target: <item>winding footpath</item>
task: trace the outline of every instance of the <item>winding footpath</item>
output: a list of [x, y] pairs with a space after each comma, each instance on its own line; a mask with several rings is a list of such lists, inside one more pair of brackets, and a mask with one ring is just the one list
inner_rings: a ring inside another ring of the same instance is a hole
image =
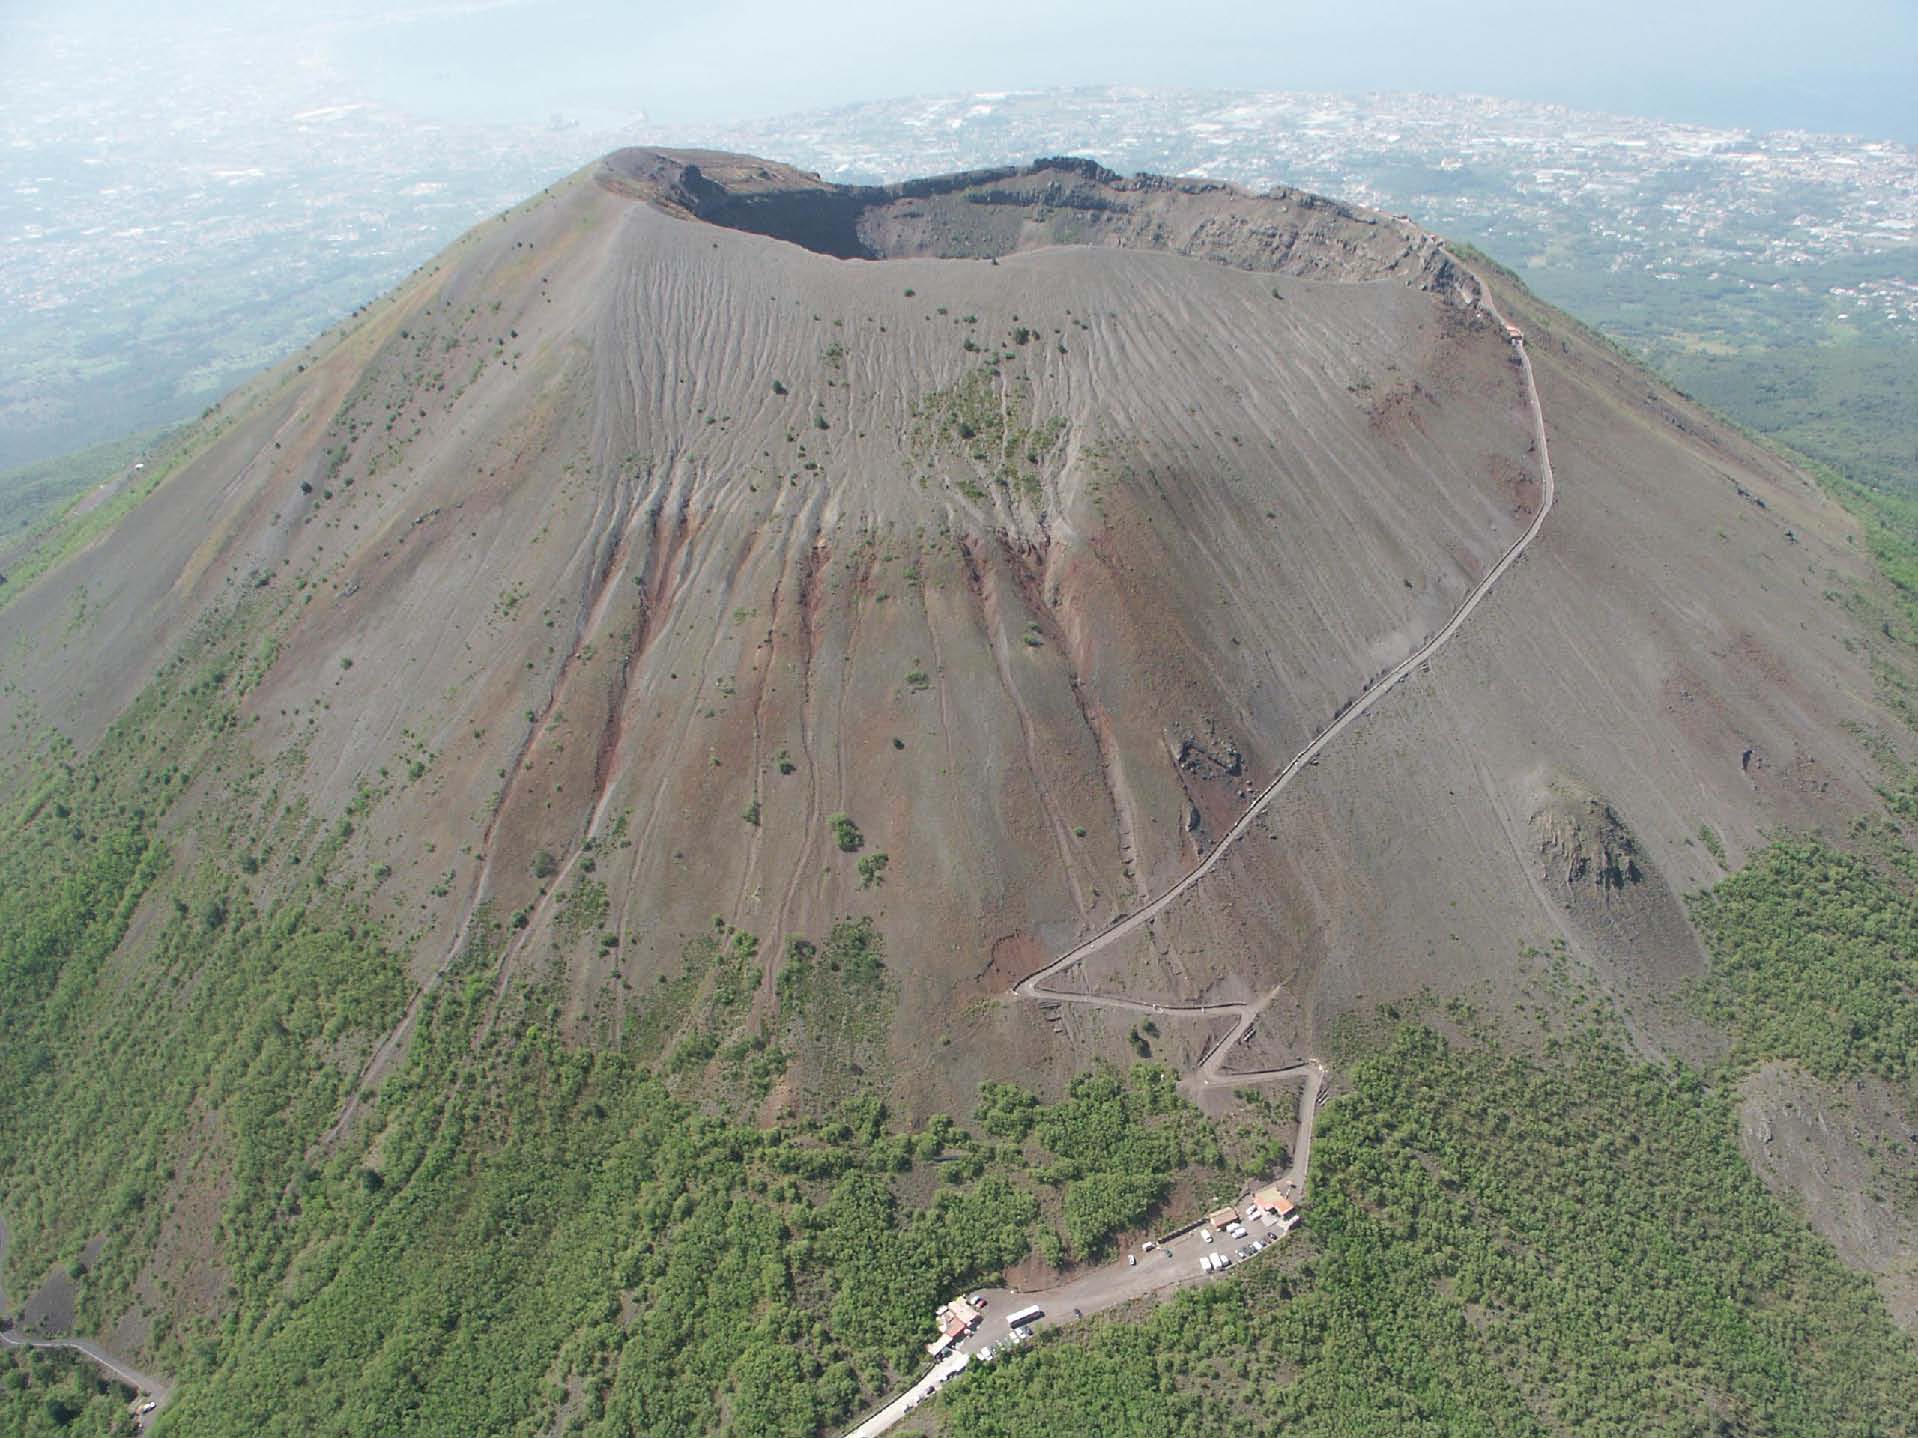
[[[1393, 687], [1431, 659], [1454, 636], [1540, 533], [1557, 497], [1544, 419], [1529, 354], [1520, 340], [1515, 345], [1532, 419], [1542, 498], [1530, 524], [1468, 594], [1444, 626], [1364, 692], [1299, 752], [1253, 799], [1216, 846], [1172, 886], [1146, 905], [1078, 944], [1018, 983], [1011, 992], [1020, 999], [1060, 1004], [1068, 1003], [1147, 1014], [1202, 1018], [1233, 1016], [1239, 1021], [1187, 1081], [1197, 1089], [1271, 1081], [1293, 1076], [1308, 1068], [1321, 1072], [1316, 1062], [1275, 1070], [1227, 1072], [1224, 1066], [1234, 1047], [1246, 1037], [1257, 1018], [1283, 990], [1278, 986], [1256, 1002], [1178, 1005], [1146, 1002], [1049, 986], [1047, 979], [1145, 929], [1213, 872], [1231, 849], [1314, 759], [1382, 699]], [[1479, 274], [1462, 265], [1478, 288], [1477, 303], [1502, 330], [1509, 326]], [[1303, 1185], [1303, 1164], [1297, 1177]]]
[[[1316, 1058], [1265, 1070], [1228, 1071], [1226, 1063], [1268, 1006], [1283, 992], [1282, 984], [1250, 1003], [1167, 1004], [1051, 986], [1048, 979], [1142, 931], [1200, 884], [1305, 768], [1400, 682], [1430, 660], [1455, 635], [1541, 532], [1557, 498], [1544, 418], [1530, 359], [1521, 338], [1514, 341], [1531, 415], [1541, 488], [1540, 506], [1526, 529], [1477, 583], [1443, 627], [1364, 692], [1311, 741], [1255, 797], [1214, 848], [1171, 887], [1136, 911], [1069, 949], [1013, 987], [1011, 998], [1050, 1004], [1072, 1004], [1149, 1015], [1205, 1019], [1232, 1016], [1237, 1023], [1182, 1083], [1193, 1091], [1304, 1079], [1293, 1159], [1281, 1182], [1302, 1199], [1326, 1071]], [[986, 1289], [989, 1312], [996, 1316], [1002, 1306], [1040, 1305], [1049, 1325], [1072, 1322], [1127, 1301], [1205, 1279], [1191, 1259], [1205, 1251], [1198, 1236], [1189, 1233], [1161, 1243], [1144, 1262], [1112, 1263], [1043, 1293]], [[991, 1316], [951, 1354], [847, 1434], [847, 1438], [878, 1438], [964, 1368], [995, 1337], [1004, 1340], [1003, 1326]], [[1452, 257], [1477, 285], [1476, 304], [1504, 331], [1512, 332], [1481, 276]]]

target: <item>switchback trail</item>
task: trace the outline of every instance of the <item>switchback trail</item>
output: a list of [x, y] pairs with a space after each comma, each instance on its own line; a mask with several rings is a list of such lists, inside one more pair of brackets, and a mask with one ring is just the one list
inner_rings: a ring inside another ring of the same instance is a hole
[[[1064, 953], [1018, 983], [1010, 992], [1019, 999], [1058, 1004], [1070, 1003], [1142, 1014], [1200, 1018], [1234, 1016], [1235, 1026], [1182, 1083], [1195, 1091], [1304, 1078], [1292, 1161], [1281, 1182], [1304, 1197], [1316, 1117], [1327, 1072], [1316, 1058], [1273, 1069], [1226, 1071], [1226, 1061], [1284, 986], [1280, 985], [1252, 1003], [1184, 1004], [1159, 1003], [1050, 987], [1045, 980], [1147, 926], [1205, 878], [1308, 764], [1408, 675], [1431, 659], [1456, 633], [1540, 533], [1555, 501], [1555, 478], [1551, 467], [1544, 417], [1529, 356], [1521, 339], [1515, 344], [1531, 412], [1541, 481], [1541, 505], [1528, 527], [1474, 587], [1444, 626], [1333, 720], [1260, 791], [1211, 852], [1160, 896]], [[1073, 1322], [1121, 1302], [1204, 1280], [1178, 1260], [1199, 1249], [1197, 1239], [1170, 1239], [1155, 1250], [1163, 1262], [1108, 1264], [1043, 1293], [985, 1290], [990, 1305], [1039, 1302], [1050, 1324]], [[966, 1338], [953, 1353], [847, 1434], [847, 1438], [877, 1438], [923, 1402], [990, 1341], [984, 1328]], [[1503, 331], [1508, 325], [1479, 274], [1461, 263], [1478, 288], [1477, 302]]]
[[[1159, 1004], [1048, 986], [1047, 979], [1147, 927], [1206, 878], [1307, 765], [1381, 700], [1394, 686], [1432, 658], [1451, 639], [1541, 532], [1555, 501], [1555, 479], [1550, 460], [1545, 422], [1530, 359], [1522, 341], [1514, 341], [1533, 422], [1541, 485], [1541, 503], [1529, 526], [1480, 580], [1441, 629], [1363, 693], [1310, 742], [1256, 796], [1215, 847], [1172, 886], [1146, 905], [1078, 944], [1018, 983], [1011, 992], [1021, 999], [1195, 1018], [1234, 1016], [1238, 1023], [1185, 1082], [1196, 1089], [1264, 1082], [1295, 1075], [1302, 1066], [1266, 1071], [1227, 1073], [1224, 1066], [1231, 1052], [1282, 989], [1276, 988], [1254, 1003]], [[1480, 275], [1461, 264], [1478, 288], [1477, 302], [1503, 330], [1507, 324]]]

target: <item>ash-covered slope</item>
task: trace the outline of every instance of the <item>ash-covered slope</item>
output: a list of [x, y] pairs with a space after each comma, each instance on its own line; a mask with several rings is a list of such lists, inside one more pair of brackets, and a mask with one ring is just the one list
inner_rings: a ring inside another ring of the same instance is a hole
[[1618, 1004], [1649, 1054], [1703, 1057], [1722, 1043], [1669, 1002], [1705, 961], [1679, 896], [1714, 882], [1781, 830], [1833, 833], [1877, 807], [1886, 736], [1904, 732], [1876, 697], [1870, 638], [1846, 612], [1847, 596], [1873, 583], [1852, 519], [1805, 478], [1651, 380], [1564, 316], [1501, 286], [1500, 303], [1525, 329], [1557, 475], [1557, 503], [1537, 541], [1446, 650], [1372, 713], [1263, 819], [1260, 835], [1227, 862], [1230, 878], [1168, 913], [1149, 944], [1134, 942], [1077, 977], [1087, 988], [1242, 999], [1283, 987], [1231, 1068], [1254, 1069], [1307, 1052], [1337, 1015], [1419, 992], [1465, 995], [1495, 1011], [1561, 991], [1568, 971]]
[[[226, 402], [124, 521], [9, 598], [6, 718], [55, 724], [84, 751], [202, 614], [274, 598], [239, 734], [267, 785], [206, 775], [189, 805], [254, 807], [262, 833], [293, 805], [318, 830], [351, 812], [338, 852], [406, 942], [413, 982], [426, 986], [470, 940], [496, 932], [490, 1000], [516, 1012], [533, 993], [575, 1042], [707, 1043], [680, 995], [690, 946], [736, 926], [755, 986], [732, 1023], [782, 1034], [795, 1059], [775, 1098], [805, 1102], [863, 1081], [929, 1109], [963, 1101], [979, 1078], [1051, 1065], [1061, 1075], [1124, 1039], [1091, 1012], [1055, 1019], [994, 999], [1046, 958], [1166, 886], [1223, 832], [1247, 796], [1374, 678], [1420, 645], [1528, 523], [1540, 498], [1529, 408], [1505, 333], [1476, 302], [1478, 281], [1411, 225], [1291, 193], [1257, 198], [1210, 182], [1123, 180], [1077, 160], [857, 191], [742, 157], [626, 151], [483, 227], [331, 340]], [[1873, 720], [1865, 662], [1846, 652], [1816, 575], [1860, 571], [1847, 522], [1802, 482], [1514, 295], [1533, 338], [1564, 510], [1480, 622], [1318, 772], [1266, 839], [1139, 950], [1087, 982], [1167, 995], [1243, 997], [1289, 981], [1263, 1041], [1295, 1057], [1341, 1008], [1427, 985], [1466, 988], [1513, 950], [1589, 920], [1597, 950], [1617, 936], [1542, 878], [1554, 795], [1601, 796], [1673, 886], [1707, 875], [1682, 840], [1705, 820], [1741, 847], [1768, 824], [1834, 815], [1867, 790], [1867, 759], [1843, 726]], [[875, 1023], [833, 1034], [781, 1027], [778, 974], [849, 915], [873, 920], [891, 977]], [[1664, 978], [1692, 962], [1683, 916], [1633, 919], [1633, 962]], [[296, 881], [297, 845], [281, 843], [243, 881], [263, 897]], [[375, 1080], [408, 1038], [402, 1026], [371, 1057]], [[1169, 1036], [1191, 1058], [1207, 1034]]]

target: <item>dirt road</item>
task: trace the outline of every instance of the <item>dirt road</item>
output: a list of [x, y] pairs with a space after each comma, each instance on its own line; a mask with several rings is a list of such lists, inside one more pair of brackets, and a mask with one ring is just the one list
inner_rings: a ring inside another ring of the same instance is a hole
[[[135, 1369], [88, 1340], [78, 1339], [57, 1339], [33, 1340], [9, 1330], [0, 1332], [0, 1344], [15, 1348], [70, 1351], [88, 1359], [108, 1375], [133, 1387], [142, 1395], [163, 1407], [172, 1393], [172, 1383], [165, 1378]], [[0, 1218], [0, 1271], [3, 1271], [8, 1242], [8, 1234], [4, 1221]], [[0, 1292], [0, 1315], [10, 1311], [4, 1292]]]

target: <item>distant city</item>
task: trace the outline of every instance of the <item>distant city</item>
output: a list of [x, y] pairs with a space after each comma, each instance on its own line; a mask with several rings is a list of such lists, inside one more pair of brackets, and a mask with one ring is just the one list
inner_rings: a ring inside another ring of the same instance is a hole
[[[1029, 159], [1042, 150], [1092, 154], [1113, 168], [1205, 176], [1256, 188], [1289, 185], [1410, 215], [1428, 228], [1473, 240], [1518, 269], [1581, 270], [1816, 297], [1835, 323], [1918, 332], [1918, 148], [1862, 138], [1724, 130], [1479, 97], [1210, 93], [1097, 89], [880, 102], [730, 129], [711, 139], [728, 147], [770, 153], [839, 180], [891, 180], [919, 173]], [[1844, 285], [1819, 283], [1827, 266], [1854, 273]]]
[[221, 52], [183, 53], [185, 40], [113, 75], [111, 87], [83, 75], [94, 56], [78, 46], [51, 44], [45, 63], [8, 75], [12, 92], [0, 109], [0, 400], [0, 469], [197, 413], [236, 383], [296, 348], [428, 258], [474, 221], [507, 207], [616, 142], [570, 129], [463, 128], [423, 123], [372, 102], [340, 95], [327, 68], [306, 69], [295, 55], [261, 73], [226, 69]]
[[620, 132], [440, 126], [332, 90], [322, 72], [230, 77], [217, 104], [178, 112], [136, 71], [100, 100], [55, 67], [24, 79], [0, 118], [0, 322], [10, 340], [0, 355], [0, 469], [189, 415], [387, 287], [466, 228], [621, 142], [698, 144], [763, 153], [847, 181], [881, 181], [1062, 153], [1089, 155], [1114, 168], [1207, 176], [1251, 186], [1291, 185], [1411, 216], [1430, 229], [1479, 245], [1553, 299], [1648, 353], [1747, 354], [1777, 343], [1918, 344], [1918, 148], [1866, 138], [1723, 130], [1478, 97], [1202, 92], [1097, 88], [885, 101], [684, 134], [638, 124]]

